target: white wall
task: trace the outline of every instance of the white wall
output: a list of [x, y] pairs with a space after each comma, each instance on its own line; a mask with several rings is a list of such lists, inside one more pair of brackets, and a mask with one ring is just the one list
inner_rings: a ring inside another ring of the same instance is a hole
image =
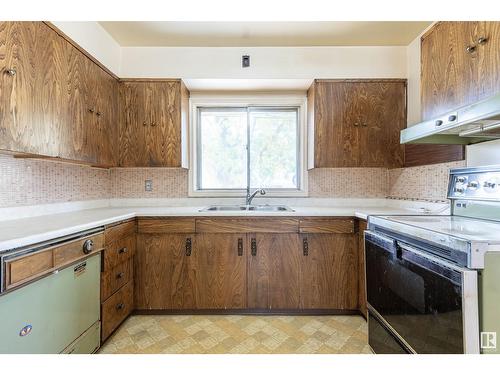
[[95, 22], [61, 22], [51, 21], [54, 25], [94, 57], [107, 68], [116, 75], [120, 76], [121, 49], [120, 45], [105, 31], [99, 23]]
[[[121, 77], [166, 77], [190, 79], [283, 79], [342, 78], [406, 78], [406, 47], [253, 47], [249, 48], [225, 47], [122, 47]], [[241, 58], [242, 54], [249, 54], [251, 58], [251, 68], [241, 68]]]

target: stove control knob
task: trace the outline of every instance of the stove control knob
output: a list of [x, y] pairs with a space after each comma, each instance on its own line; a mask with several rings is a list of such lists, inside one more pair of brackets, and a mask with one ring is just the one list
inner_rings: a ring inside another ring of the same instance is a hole
[[456, 177], [456, 182], [459, 183], [463, 183], [467, 181], [467, 177], [465, 176], [458, 176], [460, 177]]
[[462, 188], [455, 188], [454, 191], [455, 193], [459, 193], [460, 194], [464, 193], [464, 189]]
[[84, 254], [88, 254], [91, 253], [94, 248], [94, 242], [90, 239], [88, 240], [86, 240], [83, 245], [83, 252]]
[[483, 184], [484, 188], [494, 189], [497, 185], [495, 182], [487, 181]]
[[469, 182], [467, 187], [472, 190], [475, 190], [479, 188], [479, 183], [476, 181], [473, 181]]

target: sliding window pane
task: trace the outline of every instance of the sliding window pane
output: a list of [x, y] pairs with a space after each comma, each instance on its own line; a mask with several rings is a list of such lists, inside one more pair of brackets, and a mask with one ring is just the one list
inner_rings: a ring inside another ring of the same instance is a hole
[[221, 108], [201, 108], [199, 112], [199, 153], [198, 157], [199, 189], [246, 189], [247, 169], [247, 152], [246, 148], [247, 138], [247, 115], [246, 108], [225, 109]]
[[297, 109], [293, 108], [271, 109], [254, 109], [250, 109], [250, 185], [254, 188], [296, 189], [298, 185], [298, 130]]

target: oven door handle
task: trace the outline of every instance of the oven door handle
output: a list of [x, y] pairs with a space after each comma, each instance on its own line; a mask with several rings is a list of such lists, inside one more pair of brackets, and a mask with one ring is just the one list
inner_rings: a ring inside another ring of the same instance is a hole
[[432, 264], [434, 272], [439, 271], [440, 274], [446, 269], [460, 273], [464, 273], [467, 269], [458, 266], [441, 259], [433, 255], [427, 254], [416, 248], [408, 245], [404, 243], [398, 243], [399, 247], [403, 250], [401, 254], [401, 258], [412, 263], [423, 267], [427, 267]]
[[365, 240], [374, 244], [380, 248], [397, 256], [397, 241], [394, 239], [368, 230], [364, 232], [365, 236]]

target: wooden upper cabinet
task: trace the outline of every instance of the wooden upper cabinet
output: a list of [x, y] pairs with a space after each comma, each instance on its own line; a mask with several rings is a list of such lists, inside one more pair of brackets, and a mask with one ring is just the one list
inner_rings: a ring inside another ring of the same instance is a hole
[[[500, 92], [500, 22], [438, 22], [421, 38], [421, 108], [423, 120], [428, 120], [464, 105], [468, 105], [496, 94]], [[409, 166], [462, 160], [466, 157], [464, 147], [459, 145], [406, 145], [406, 165]]]
[[[116, 152], [113, 139], [117, 137], [117, 81], [78, 49], [43, 22], [0, 22], [0, 149], [22, 155], [53, 157], [102, 166], [116, 166]], [[99, 107], [104, 115], [100, 117], [96, 113]]]
[[187, 134], [187, 118], [189, 93], [181, 80], [139, 81], [121, 81], [120, 86], [119, 112], [120, 132], [120, 166], [127, 167], [187, 167], [186, 160]]
[[399, 133], [406, 125], [406, 80], [315, 80], [308, 92], [308, 106], [309, 110], [308, 123], [310, 147], [314, 148], [310, 154], [309, 167], [324, 167], [328, 168], [339, 167], [397, 167], [402, 166], [404, 157], [403, 148], [399, 143]]
[[54, 157], [59, 155], [60, 132], [65, 125], [66, 84], [65, 86], [66, 66], [64, 40], [42, 23], [38, 22], [0, 22], [0, 150]]

